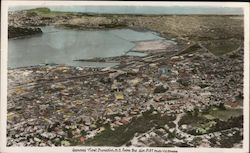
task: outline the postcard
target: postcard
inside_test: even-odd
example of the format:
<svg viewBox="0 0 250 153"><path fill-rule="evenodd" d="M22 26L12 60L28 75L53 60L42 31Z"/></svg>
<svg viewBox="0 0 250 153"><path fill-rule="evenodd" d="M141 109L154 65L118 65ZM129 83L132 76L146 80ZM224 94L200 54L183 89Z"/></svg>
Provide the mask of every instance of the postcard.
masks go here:
<svg viewBox="0 0 250 153"><path fill-rule="evenodd" d="M137 153L142 152L152 153L213 152L249 152L249 3L201 2L133 2L103 1L3 1L1 16L1 139L1 152L88 152L92 153L113 152Z"/></svg>

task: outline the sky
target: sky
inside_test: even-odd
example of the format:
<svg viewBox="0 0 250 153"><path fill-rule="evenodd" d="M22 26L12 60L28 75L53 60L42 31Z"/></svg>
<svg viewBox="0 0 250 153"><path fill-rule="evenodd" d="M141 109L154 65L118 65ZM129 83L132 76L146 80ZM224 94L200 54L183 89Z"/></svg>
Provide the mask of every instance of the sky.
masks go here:
<svg viewBox="0 0 250 153"><path fill-rule="evenodd" d="M76 12L89 13L96 13L103 14L107 13L114 14L221 14L238 15L243 14L243 9L241 8L221 7L220 6L216 7L209 7L179 6L40 6L43 7L47 7L51 9L53 11ZM28 9L37 8L37 6L14 6L9 8L9 11L22 10Z"/></svg>

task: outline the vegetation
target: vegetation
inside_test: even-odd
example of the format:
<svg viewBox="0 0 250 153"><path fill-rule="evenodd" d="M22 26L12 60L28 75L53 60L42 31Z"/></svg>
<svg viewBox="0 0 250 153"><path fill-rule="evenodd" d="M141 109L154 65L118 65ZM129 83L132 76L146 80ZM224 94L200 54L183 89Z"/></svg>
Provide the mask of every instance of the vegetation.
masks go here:
<svg viewBox="0 0 250 153"><path fill-rule="evenodd" d="M45 13L50 13L51 12L49 8L44 7L38 8L37 8L29 10L32 12Z"/></svg>
<svg viewBox="0 0 250 153"><path fill-rule="evenodd" d="M240 41L236 40L230 40L226 41L222 40L217 40L215 41L211 41L208 43L204 44L205 47L209 49L208 50L214 54L214 55L219 56L220 56L229 52L236 50L240 45Z"/></svg>
<svg viewBox="0 0 250 153"><path fill-rule="evenodd" d="M192 128L188 129L186 129L186 132L193 135L198 135L219 131L229 129L235 127L242 128L243 126L243 114L242 109L234 109L228 108L226 109L223 104L220 105L216 107L211 107L207 110L200 112L197 108L193 111L188 113L184 116L182 118L179 122L179 126L184 125L182 124L191 125Z"/></svg>
<svg viewBox="0 0 250 153"><path fill-rule="evenodd" d="M242 101L244 98L243 93L241 92L235 97L236 99L237 100L238 100Z"/></svg>
<svg viewBox="0 0 250 153"><path fill-rule="evenodd" d="M38 15L47 17L59 15L62 16L64 16L73 15L77 13L66 12L52 11L48 8L44 7L40 7L42 8L38 8L27 10L27 14L33 16L31 15L35 16L33 15Z"/></svg>
<svg viewBox="0 0 250 153"><path fill-rule="evenodd" d="M159 114L153 114L151 113L155 110L151 110L144 112L142 116L134 119L127 125L120 126L116 128L115 129L114 131L109 127L104 131L102 133L98 134L93 138L86 141L85 145L96 146L120 146L126 144L133 138L136 133L144 133L150 130L151 128L156 127L162 127L166 124L167 124L171 121L175 120L175 117L164 115L166 116L162 116L158 113Z"/></svg>
<svg viewBox="0 0 250 153"><path fill-rule="evenodd" d="M211 110L209 113L210 115L221 120L225 121L231 118L232 117L236 117L242 115L243 115L243 110L241 109L232 109L228 108L225 110L218 110L220 109L216 110Z"/></svg>
<svg viewBox="0 0 250 153"><path fill-rule="evenodd" d="M27 17L33 17L39 15L35 12L27 12L26 16L27 14Z"/></svg>
<svg viewBox="0 0 250 153"><path fill-rule="evenodd" d="M243 140L243 136L241 135L239 131L236 131L236 132L233 136L229 137L224 135L220 141L219 141L221 145L222 148L232 148L234 144L238 143Z"/></svg>

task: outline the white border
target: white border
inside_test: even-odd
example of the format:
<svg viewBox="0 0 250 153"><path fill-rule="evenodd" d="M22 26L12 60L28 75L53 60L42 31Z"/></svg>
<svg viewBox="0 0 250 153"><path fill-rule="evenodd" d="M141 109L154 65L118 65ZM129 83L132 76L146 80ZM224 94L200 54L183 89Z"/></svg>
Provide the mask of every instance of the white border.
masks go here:
<svg viewBox="0 0 250 153"><path fill-rule="evenodd" d="M217 7L229 7L233 8L236 7L247 8L248 4L247 6L248 3L240 2L204 2L173 2L157 2L137 1L129 2L123 1L9 1L7 0L2 2L6 5L4 6L13 6L17 5L24 6L32 6L51 5L56 6L65 5L78 6L76 5L93 6L201 6L208 7L206 6Z"/></svg>
<svg viewBox="0 0 250 153"><path fill-rule="evenodd" d="M239 7L244 9L244 73L244 131L243 148L241 149L229 148L231 149L211 148L154 148L157 149L172 150L180 152L193 153L210 153L214 152L239 153L243 153L249 152L249 3L239 2L180 2L136 2L114 1L2 1L1 24L1 75L1 122L0 126L1 130L0 147L0 152L26 152L24 153L35 152L39 153L48 152L58 152L65 153L72 152L73 148L79 149L84 148L99 148L97 147L6 147L6 133L7 105L7 47L8 42L7 33L7 26L8 7L17 5L24 6L46 6L51 5L55 6L66 5L77 6L75 5L96 6L159 6L199 6L226 7ZM111 147L101 147L104 148L113 148Z"/></svg>

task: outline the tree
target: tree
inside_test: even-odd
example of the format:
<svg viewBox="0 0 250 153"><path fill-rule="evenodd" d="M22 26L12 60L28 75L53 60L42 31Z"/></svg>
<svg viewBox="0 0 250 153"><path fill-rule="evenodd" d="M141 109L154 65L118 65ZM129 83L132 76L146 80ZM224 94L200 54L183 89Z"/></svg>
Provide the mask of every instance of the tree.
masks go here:
<svg viewBox="0 0 250 153"><path fill-rule="evenodd" d="M224 107L224 103L220 103L218 107L220 110L226 110L225 105Z"/></svg>
<svg viewBox="0 0 250 153"><path fill-rule="evenodd" d="M197 117L199 115L199 111L197 107L195 107L193 112L193 116Z"/></svg>

